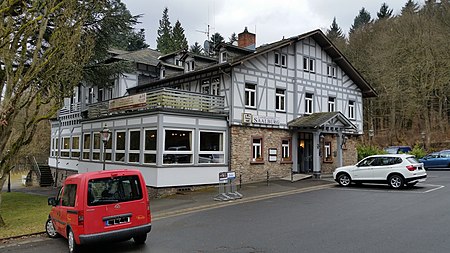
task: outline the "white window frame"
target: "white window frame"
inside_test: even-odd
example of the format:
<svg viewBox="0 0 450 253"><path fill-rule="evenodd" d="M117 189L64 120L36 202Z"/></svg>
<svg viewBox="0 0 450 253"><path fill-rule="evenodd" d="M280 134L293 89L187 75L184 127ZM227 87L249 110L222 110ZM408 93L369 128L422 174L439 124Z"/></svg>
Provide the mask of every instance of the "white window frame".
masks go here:
<svg viewBox="0 0 450 253"><path fill-rule="evenodd" d="M141 129L129 129L127 135L128 133L128 139L127 143L126 150L128 150L127 159L128 163L137 164L138 164L142 161L140 153L141 149L142 139L142 133ZM131 133L133 132L138 132L139 134L139 139L138 137L139 143L139 148L136 150L131 150L131 140L132 142ZM138 154L138 161L136 162L133 161L132 163L130 160L130 155L132 154Z"/></svg>
<svg viewBox="0 0 450 253"><path fill-rule="evenodd" d="M303 70L307 72L314 73L315 73L315 59L312 59L314 58L304 56L303 61Z"/></svg>
<svg viewBox="0 0 450 253"><path fill-rule="evenodd" d="M281 152L282 150L282 161L290 161L292 160L290 150L291 143L291 139L289 139L285 138L287 139L282 139ZM286 142L288 143L283 143Z"/></svg>
<svg viewBox="0 0 450 253"><path fill-rule="evenodd" d="M287 67L287 55L285 54L281 54L281 66L283 67Z"/></svg>
<svg viewBox="0 0 450 253"><path fill-rule="evenodd" d="M198 136L198 144L199 142L198 153L199 157L201 156L199 155L209 154L213 154L222 155L223 159L223 161L219 163L213 163L216 164L224 164L225 162L225 156L226 158L225 150L227 149L225 141L225 131L220 131L204 130L200 130ZM213 151L202 151L201 148L200 144L201 142L201 134L203 133L217 133L222 135L221 142L221 149L223 150ZM200 160L200 158L197 159ZM203 163L198 163L201 164Z"/></svg>
<svg viewBox="0 0 450 253"><path fill-rule="evenodd" d="M256 84L246 83L245 84L245 98L244 104L245 102L245 107L250 108L256 108ZM247 85L252 86L254 87L252 88L248 88Z"/></svg>
<svg viewBox="0 0 450 253"><path fill-rule="evenodd" d="M73 158L79 159L81 155L81 154L80 150L81 152L80 146L81 144L80 139L81 141L80 135L75 135L71 137L71 157L75 157ZM74 146L75 141L73 140L77 138L78 138L78 147ZM73 153L78 153L79 155L78 157L74 156L76 157L73 156Z"/></svg>
<svg viewBox="0 0 450 253"><path fill-rule="evenodd" d="M169 128L165 128L163 134L163 143L162 162L164 166L164 163L164 155L177 154L186 154L191 155L191 159L190 163L180 163L180 165L182 165L193 164L194 158L194 145L193 141L195 137L195 133L194 130L190 129ZM190 147L191 150L181 151L175 151L165 150L166 140L166 131L178 131L191 132ZM174 165L172 164L165 164L166 165Z"/></svg>
<svg viewBox="0 0 450 253"><path fill-rule="evenodd" d="M220 78L218 77L213 77L211 81L211 94L217 96L221 95L220 94Z"/></svg>
<svg viewBox="0 0 450 253"><path fill-rule="evenodd" d="M93 136L89 131L88 133L84 133L83 136L82 143L83 151L81 155L81 159L84 160L90 160L91 158L91 151L93 143ZM88 134L89 136L89 147L85 147L85 139ZM86 158L84 157L84 153L87 153L88 157Z"/></svg>
<svg viewBox="0 0 450 253"><path fill-rule="evenodd" d="M125 130L118 130L114 132L114 162L124 163L126 162L126 158L127 140L127 131ZM120 133L124 133L125 142L124 140L125 145L124 150L121 150L117 149L118 142L117 140L118 136ZM117 154L123 154L123 161L117 160L116 158Z"/></svg>
<svg viewBox="0 0 450 253"><path fill-rule="evenodd" d="M103 142L102 144L101 134L98 132L93 132L92 135L92 140L91 138L92 146L92 154L91 159L94 161L102 161L102 148ZM95 146L95 142L96 136L99 140L99 146L97 147ZM95 158L94 154L97 153L99 154L99 159L93 159Z"/></svg>
<svg viewBox="0 0 450 253"><path fill-rule="evenodd" d="M274 55L274 65L276 66L280 66L280 54L277 52L275 52Z"/></svg>
<svg viewBox="0 0 450 253"><path fill-rule="evenodd" d="M324 145L324 161L328 162L332 162L333 159L332 154L331 146L331 142L325 142Z"/></svg>
<svg viewBox="0 0 450 253"><path fill-rule="evenodd" d="M228 52L224 51L220 53L220 62L222 63L227 62L227 53Z"/></svg>
<svg viewBox="0 0 450 253"><path fill-rule="evenodd" d="M314 111L314 104L313 102L314 98L314 94L310 93L306 93L305 96L305 114L312 114ZM312 97L308 97L309 94Z"/></svg>
<svg viewBox="0 0 450 253"><path fill-rule="evenodd" d="M201 93L204 94L210 94L211 90L210 84L210 80L208 79L206 79L201 81Z"/></svg>
<svg viewBox="0 0 450 253"><path fill-rule="evenodd" d="M263 148L263 138L261 137L252 137L252 162L260 162L264 161ZM257 154L260 154L260 156L258 159ZM255 140L257 140L260 142L255 142Z"/></svg>
<svg viewBox="0 0 450 253"><path fill-rule="evenodd" d="M349 100L348 109L348 115L349 119L353 119L354 121L355 117L355 104L356 104L354 100Z"/></svg>
<svg viewBox="0 0 450 253"><path fill-rule="evenodd" d="M285 92L287 92L283 89L278 89L277 87L276 92L276 111L285 112L285 105L286 103L285 98ZM279 93L279 91L282 91L282 93Z"/></svg>
<svg viewBox="0 0 450 253"><path fill-rule="evenodd" d="M328 112L334 112L336 107L335 105L336 103L336 98L334 97L328 97Z"/></svg>
<svg viewBox="0 0 450 253"><path fill-rule="evenodd" d="M62 157L69 158L70 156L71 140L70 136L63 136L65 137L61 137L61 154L63 153L67 153L67 156L60 156Z"/></svg>
<svg viewBox="0 0 450 253"><path fill-rule="evenodd" d="M145 128L143 132L142 140L143 146L143 152L142 163L145 164L156 164L156 160L158 159L155 159L155 163L146 163L145 160L145 155L155 155L155 157L157 156L158 142L157 140L158 134L157 128ZM156 137L155 135L156 141L156 146L155 150L151 150L146 148L146 142L145 140L147 131L156 131Z"/></svg>

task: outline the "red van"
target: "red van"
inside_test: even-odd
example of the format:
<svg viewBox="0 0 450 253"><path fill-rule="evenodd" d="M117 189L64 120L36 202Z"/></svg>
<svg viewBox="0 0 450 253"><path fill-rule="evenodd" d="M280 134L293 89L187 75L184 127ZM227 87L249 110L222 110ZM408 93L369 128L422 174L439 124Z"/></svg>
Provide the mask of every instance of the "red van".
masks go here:
<svg viewBox="0 0 450 253"><path fill-rule="evenodd" d="M54 238L60 235L68 239L69 252L77 252L80 245L104 241L123 241L133 238L136 244L144 244L148 234L151 230L151 217L148 194L142 174L137 170L128 170L124 169L83 173L70 176L65 180L57 196L48 198L48 204L53 206L51 210L45 227L49 237Z"/></svg>

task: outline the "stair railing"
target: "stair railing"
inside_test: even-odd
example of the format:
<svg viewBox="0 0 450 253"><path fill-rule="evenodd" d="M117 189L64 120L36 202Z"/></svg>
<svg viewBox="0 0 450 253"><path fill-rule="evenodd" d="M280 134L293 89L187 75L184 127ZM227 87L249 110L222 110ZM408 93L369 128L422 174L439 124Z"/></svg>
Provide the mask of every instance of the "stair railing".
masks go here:
<svg viewBox="0 0 450 253"><path fill-rule="evenodd" d="M37 177L37 179L40 183L41 177L41 173L39 167L39 166L35 157L36 156L32 156L31 159L28 155L27 157L29 161L30 161L32 170L36 173Z"/></svg>

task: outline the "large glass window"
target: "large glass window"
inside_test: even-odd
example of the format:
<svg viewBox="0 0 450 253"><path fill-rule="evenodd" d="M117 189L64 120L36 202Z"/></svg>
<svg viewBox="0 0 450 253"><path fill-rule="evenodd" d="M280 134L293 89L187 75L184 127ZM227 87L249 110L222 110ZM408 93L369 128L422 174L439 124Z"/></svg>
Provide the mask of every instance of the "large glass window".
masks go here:
<svg viewBox="0 0 450 253"><path fill-rule="evenodd" d="M101 138L100 133L94 133L93 148L93 160L100 160L100 151L102 143L101 142Z"/></svg>
<svg viewBox="0 0 450 253"><path fill-rule="evenodd" d="M156 163L156 159L157 139L157 130L153 130L149 129L151 130L145 130L144 143L144 163L149 163L154 164Z"/></svg>
<svg viewBox="0 0 450 253"><path fill-rule="evenodd" d="M73 136L72 138L71 157L75 158L79 158L80 156L80 137L78 136Z"/></svg>
<svg viewBox="0 0 450 253"><path fill-rule="evenodd" d="M306 93L305 98L305 114L312 114L313 112L313 94L309 93Z"/></svg>
<svg viewBox="0 0 450 253"><path fill-rule="evenodd" d="M140 161L140 147L141 139L140 130L130 130L129 133L129 141L128 158L128 162L135 163L139 163Z"/></svg>
<svg viewBox="0 0 450 253"><path fill-rule="evenodd" d="M124 131L118 131L116 132L115 141L115 159L113 160L120 162L125 162L125 157L126 139L126 132Z"/></svg>
<svg viewBox="0 0 450 253"><path fill-rule="evenodd" d="M224 132L214 132L200 131L200 145L199 158L198 163L224 163Z"/></svg>
<svg viewBox="0 0 450 253"><path fill-rule="evenodd" d="M61 157L69 157L70 155L70 137L63 137L62 140L62 144Z"/></svg>
<svg viewBox="0 0 450 253"><path fill-rule="evenodd" d="M192 163L192 131L180 130L165 130L165 139L163 157L163 164L184 163Z"/></svg>
<svg viewBox="0 0 450 253"><path fill-rule="evenodd" d="M279 111L285 111L285 90L281 89L276 89L276 110Z"/></svg>
<svg viewBox="0 0 450 253"><path fill-rule="evenodd" d="M90 158L91 140L91 134L87 133L88 134L84 134L83 141L83 157L81 157L85 160L89 160Z"/></svg>
<svg viewBox="0 0 450 253"><path fill-rule="evenodd" d="M255 108L256 106L256 85L252 84L245 84L245 106Z"/></svg>
<svg viewBox="0 0 450 253"><path fill-rule="evenodd" d="M202 82L201 89L201 93L206 94L210 94L210 81L208 78L207 80L203 80Z"/></svg>

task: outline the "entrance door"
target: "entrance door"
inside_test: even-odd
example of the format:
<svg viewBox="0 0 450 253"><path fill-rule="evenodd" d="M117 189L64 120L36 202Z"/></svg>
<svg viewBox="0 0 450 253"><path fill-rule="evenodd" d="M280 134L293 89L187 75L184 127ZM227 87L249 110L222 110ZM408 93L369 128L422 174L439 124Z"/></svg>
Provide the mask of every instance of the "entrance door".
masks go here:
<svg viewBox="0 0 450 253"><path fill-rule="evenodd" d="M308 173L312 172L313 168L313 137L312 133L299 133L299 138L298 142L299 144L297 151L298 149L298 166L300 173Z"/></svg>

